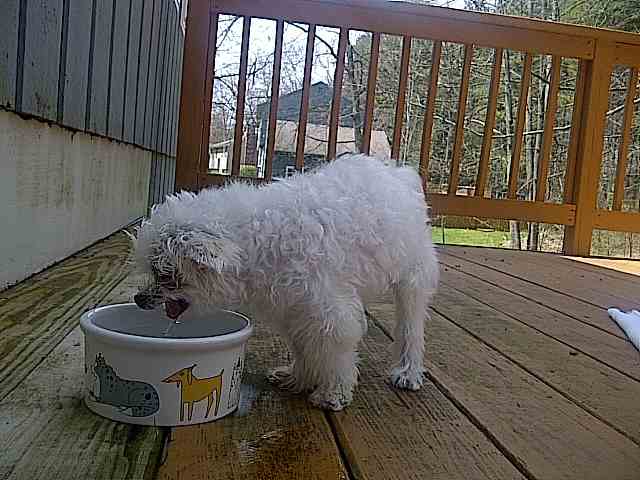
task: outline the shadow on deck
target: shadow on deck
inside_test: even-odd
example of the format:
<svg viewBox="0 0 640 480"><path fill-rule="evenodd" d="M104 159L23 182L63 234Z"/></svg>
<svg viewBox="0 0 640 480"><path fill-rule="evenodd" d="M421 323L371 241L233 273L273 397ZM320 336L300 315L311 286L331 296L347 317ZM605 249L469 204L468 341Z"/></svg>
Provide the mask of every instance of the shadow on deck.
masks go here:
<svg viewBox="0 0 640 480"><path fill-rule="evenodd" d="M263 380L267 369L288 361L284 345L261 324L250 342L240 408L234 415L209 425L168 429L133 427L106 421L89 413L81 403L83 341L77 326L80 312L97 304L129 300L136 282L123 266L128 247L123 234L116 235L0 295L0 479L70 478L375 479L405 478L480 479L530 478L633 479L640 473L640 356L607 315L606 307L640 307L640 262L616 260L575 260L553 255L463 247L441 248L442 282L427 329L427 385L419 392L398 392L386 384L394 306L384 301L369 307L370 331L362 346L361 381L351 408L336 414L314 410L301 398L279 393Z"/></svg>

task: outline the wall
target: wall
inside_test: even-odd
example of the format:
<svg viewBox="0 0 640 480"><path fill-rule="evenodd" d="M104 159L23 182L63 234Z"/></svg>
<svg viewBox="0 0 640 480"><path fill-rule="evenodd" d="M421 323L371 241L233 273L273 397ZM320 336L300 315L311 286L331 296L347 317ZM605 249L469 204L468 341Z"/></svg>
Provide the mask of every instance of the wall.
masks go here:
<svg viewBox="0 0 640 480"><path fill-rule="evenodd" d="M11 112L0 112L0 200L3 227L0 239L0 289L28 276L106 236L144 214L147 208L149 176L153 153L135 147L95 136L71 132L65 129L34 120L24 120Z"/></svg>
<svg viewBox="0 0 640 480"><path fill-rule="evenodd" d="M144 214L149 202L161 202L165 194L173 191L186 0L2 0L0 19L0 172L0 217L10 234L0 236L0 289L27 276L107 235Z"/></svg>

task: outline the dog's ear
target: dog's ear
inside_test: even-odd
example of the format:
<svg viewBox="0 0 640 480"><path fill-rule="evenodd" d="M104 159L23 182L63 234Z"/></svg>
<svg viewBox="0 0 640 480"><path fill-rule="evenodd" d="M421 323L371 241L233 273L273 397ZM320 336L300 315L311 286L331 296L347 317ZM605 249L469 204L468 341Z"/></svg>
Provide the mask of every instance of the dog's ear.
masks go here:
<svg viewBox="0 0 640 480"><path fill-rule="evenodd" d="M240 249L221 232L217 233L206 229L194 227L192 228L177 228L174 232L167 234L164 245L167 250L180 261L187 260L192 261L199 265L207 267L219 273L226 267L238 268L240 261Z"/></svg>
<svg viewBox="0 0 640 480"><path fill-rule="evenodd" d="M193 381L193 369L195 366L194 364L192 367L188 368L187 373L187 381L188 385L192 385Z"/></svg>

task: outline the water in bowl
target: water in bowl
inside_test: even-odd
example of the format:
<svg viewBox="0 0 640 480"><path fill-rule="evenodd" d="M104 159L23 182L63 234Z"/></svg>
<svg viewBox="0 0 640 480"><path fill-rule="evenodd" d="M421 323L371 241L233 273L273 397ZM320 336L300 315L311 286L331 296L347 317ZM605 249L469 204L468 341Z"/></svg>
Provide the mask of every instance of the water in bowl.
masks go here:
<svg viewBox="0 0 640 480"><path fill-rule="evenodd" d="M115 310L109 310L97 311L93 317L93 322L96 326L113 331L134 336L179 339L215 337L240 331L247 326L247 318L233 312L219 309L213 309L204 312L190 311L185 312L178 320L173 320L166 316L162 309L152 310L142 310L134 304L125 304L120 306Z"/></svg>

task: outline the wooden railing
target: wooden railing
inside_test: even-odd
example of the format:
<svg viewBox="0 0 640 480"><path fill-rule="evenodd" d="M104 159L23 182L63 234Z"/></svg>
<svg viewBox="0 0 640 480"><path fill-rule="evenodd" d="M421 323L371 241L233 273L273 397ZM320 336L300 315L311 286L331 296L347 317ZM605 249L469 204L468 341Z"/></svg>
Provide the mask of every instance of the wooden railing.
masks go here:
<svg viewBox="0 0 640 480"><path fill-rule="evenodd" d="M333 95L328 131L327 159L335 157L346 44L349 30L371 31L372 37L361 150L368 153L371 139L381 34L400 35L402 43L395 121L391 143L391 158L398 158L412 43L413 38L433 40L432 59L420 149L419 172L427 185L435 105L443 41L465 45L450 173L447 193L431 193L428 199L435 213L560 224L565 226L564 251L569 254L589 255L593 229L640 232L640 213L621 211L627 155L632 127L634 102L640 64L640 36L625 33L518 18L373 0L190 0L185 45L176 181L178 189L195 189L224 183L229 177L209 174L207 170L208 141L218 19L223 14L240 16L244 18L240 62L231 176L239 176L250 27L252 18L272 19L277 22L268 133L266 170L263 181L271 178L276 126L284 23L291 22L307 24L308 30L295 162L297 169L303 168L313 50L316 26L338 27L340 31ZM507 49L522 52L524 57L506 199L485 198L485 188L489 175L490 159L503 52ZM475 192L473 196L457 195L463 151L464 122L473 52L478 47L494 48L494 57ZM517 199L516 194L525 127L526 100L532 74L532 55L552 55L545 121L537 172L537 189L533 200ZM625 65L632 68L625 110L612 210L598 210L597 203L605 123L611 74L615 65ZM546 187L551 155L560 80L560 66L563 58L577 59L579 64L564 185L564 199L560 203L548 201Z"/></svg>

